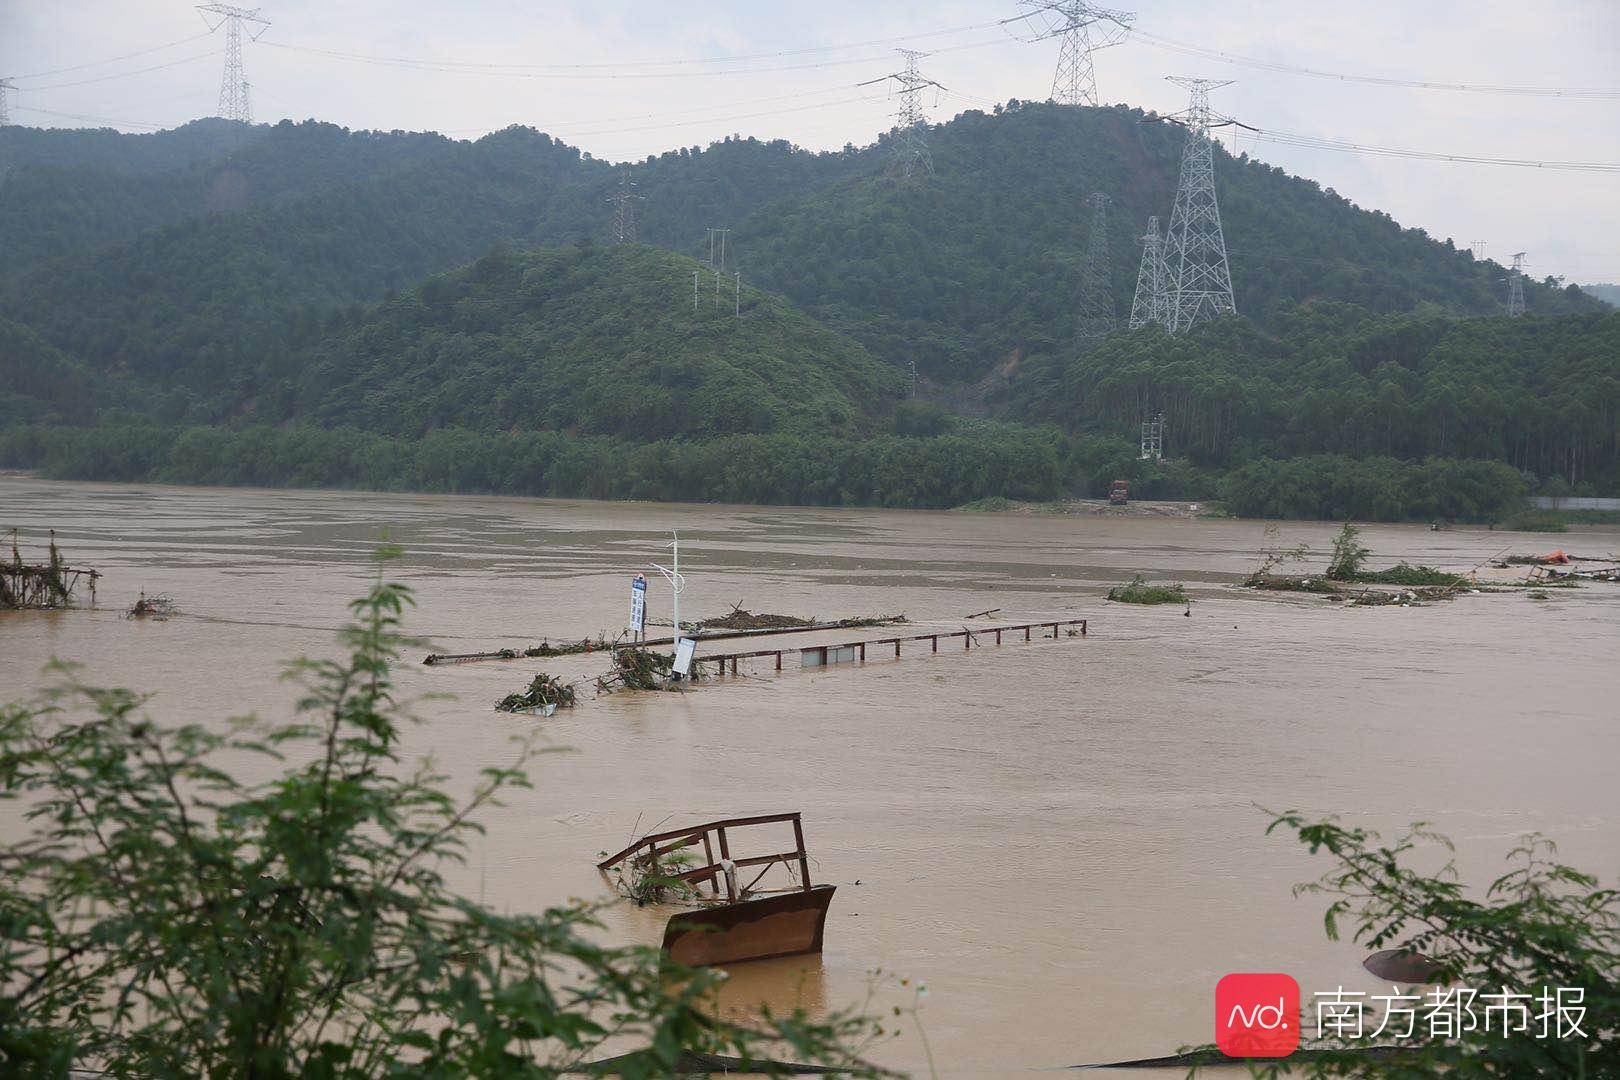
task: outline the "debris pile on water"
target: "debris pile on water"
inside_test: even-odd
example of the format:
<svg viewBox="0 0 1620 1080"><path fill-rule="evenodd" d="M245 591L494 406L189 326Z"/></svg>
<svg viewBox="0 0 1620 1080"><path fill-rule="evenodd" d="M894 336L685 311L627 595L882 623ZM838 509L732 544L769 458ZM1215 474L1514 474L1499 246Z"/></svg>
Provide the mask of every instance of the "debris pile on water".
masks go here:
<svg viewBox="0 0 1620 1080"><path fill-rule="evenodd" d="M805 627L813 624L813 620L791 615L764 613L753 613L741 607L739 602L727 615L716 618L701 620L700 625L706 629L741 630L775 629L782 628Z"/></svg>
<svg viewBox="0 0 1620 1080"><path fill-rule="evenodd" d="M507 712L543 711L549 709L553 711L558 707L572 707L576 701L574 687L544 673L536 675L527 689L522 692L510 694L497 703L496 709Z"/></svg>
<svg viewBox="0 0 1620 1080"><path fill-rule="evenodd" d="M673 655L637 648L621 648L613 652L613 666L607 673L597 678L597 692L610 693L618 689L635 690L649 690L670 689L674 659Z"/></svg>
<svg viewBox="0 0 1620 1080"><path fill-rule="evenodd" d="M142 591L134 604L125 614L125 619L150 618L159 621L165 620L178 612L177 607L171 598L163 594L157 594L149 597Z"/></svg>

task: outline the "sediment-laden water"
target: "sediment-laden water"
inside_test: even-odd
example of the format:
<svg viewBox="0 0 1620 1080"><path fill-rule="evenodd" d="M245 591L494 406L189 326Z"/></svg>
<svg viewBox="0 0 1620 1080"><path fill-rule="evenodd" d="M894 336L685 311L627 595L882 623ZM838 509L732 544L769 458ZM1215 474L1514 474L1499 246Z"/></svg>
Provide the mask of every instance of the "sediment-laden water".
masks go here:
<svg viewBox="0 0 1620 1080"><path fill-rule="evenodd" d="M1290 971L1305 990L1382 989L1359 967L1362 949L1323 938L1320 900L1292 898L1289 887L1321 870L1295 843L1263 835L1267 809L1307 808L1383 829L1422 818L1456 838L1462 874L1483 882L1519 834L1536 830L1558 840L1565 858L1614 880L1620 863L1620 586L1597 585L1552 596L1474 595L1422 608L1345 609L1307 598L1264 599L1231 590L1267 547L1328 547L1332 526L1161 518L1063 517L635 504L82 485L0 478L0 524L39 544L51 526L70 559L104 571L97 611L0 613L0 682L9 700L41 687L50 657L79 661L91 680L153 692L152 712L175 723L284 712L295 690L277 677L287 657L330 654L346 600L368 587L370 554L384 533L407 552L390 572L418 591L413 627L430 641L398 673L405 695L454 694L420 703L407 754L433 757L462 784L513 754L511 739L538 727L571 753L543 758L534 787L488 815L489 836L457 879L464 891L511 910L607 892L593 859L644 829L736 814L801 809L818 881L838 883L822 956L736 967L726 1002L840 1005L863 999L875 967L928 985L919 1018L944 1074L997 1074L1158 1054L1210 1040L1213 985L1227 971ZM1089 636L930 654L925 644L855 667L774 673L769 662L685 693L593 697L547 721L495 713L490 704L543 670L587 681L606 665L600 655L426 668L414 662L426 651L460 652L619 632L628 617L630 574L661 561L671 528L682 532L683 616L721 615L732 606L824 617L904 612L926 629L960 629L967 614L999 606L994 622L1089 618ZM1375 566L1404 559L1464 570L1504 551L1620 549L1617 531L1538 537L1464 528L1369 527ZM1136 571L1189 583L1192 610L1110 606L1101 594ZM622 905L608 915L618 939L656 942L663 915ZM170 595L184 614L163 622L121 618L139 590ZM924 1067L922 1044L913 1026L878 1059L907 1070ZM650 612L668 619L668 590L652 572ZM0 837L22 828L7 810Z"/></svg>

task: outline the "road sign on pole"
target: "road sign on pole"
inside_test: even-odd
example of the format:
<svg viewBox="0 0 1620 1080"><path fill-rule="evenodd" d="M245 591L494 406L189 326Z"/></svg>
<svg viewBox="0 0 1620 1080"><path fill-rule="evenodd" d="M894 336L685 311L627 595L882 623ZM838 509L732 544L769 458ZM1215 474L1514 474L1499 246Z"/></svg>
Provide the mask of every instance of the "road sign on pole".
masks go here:
<svg viewBox="0 0 1620 1080"><path fill-rule="evenodd" d="M635 574L632 581L632 588L630 622L630 629L636 633L645 633L646 596L647 584L644 575Z"/></svg>

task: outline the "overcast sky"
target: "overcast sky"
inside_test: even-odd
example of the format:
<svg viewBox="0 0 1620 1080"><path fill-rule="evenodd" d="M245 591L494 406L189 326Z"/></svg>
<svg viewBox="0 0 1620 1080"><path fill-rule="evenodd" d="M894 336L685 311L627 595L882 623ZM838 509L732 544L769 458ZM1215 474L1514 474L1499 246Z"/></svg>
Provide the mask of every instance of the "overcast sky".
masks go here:
<svg viewBox="0 0 1620 1080"><path fill-rule="evenodd" d="M468 138L518 122L546 130L602 158L624 160L739 133L823 148L866 143L889 124L893 103L884 87L855 85L896 69L895 45L933 51L922 70L955 93L926 100L936 122L982 103L1048 97L1058 50L1056 41L1029 42L1029 28L991 25L1022 10L1016 0L812 0L663 3L483 0L265 0L259 10L273 24L243 50L256 121L314 117L357 128L430 129ZM1329 71L1439 82L1592 89L1620 87L1620 0L1365 0L1358 4L1304 0L1140 0L1136 26L1156 37L1262 60ZM1171 112L1185 105L1185 92L1163 80L1168 73L1235 79L1213 97L1217 108L1258 128L1379 146L1511 159L1620 163L1620 99L1538 97L1378 86L1288 74L1219 61L1135 38L1095 54L1101 99ZM1576 281L1620 281L1620 174L1446 163L1280 146L1239 133L1238 148L1337 190L1357 202L1502 261L1524 248L1532 275L1560 274ZM185 0L0 0L0 75L16 77L11 120L36 125L106 124L137 132L217 112L224 32L112 63L54 75L42 73L134 53L204 33L207 25ZM531 65L488 72L460 65Z"/></svg>

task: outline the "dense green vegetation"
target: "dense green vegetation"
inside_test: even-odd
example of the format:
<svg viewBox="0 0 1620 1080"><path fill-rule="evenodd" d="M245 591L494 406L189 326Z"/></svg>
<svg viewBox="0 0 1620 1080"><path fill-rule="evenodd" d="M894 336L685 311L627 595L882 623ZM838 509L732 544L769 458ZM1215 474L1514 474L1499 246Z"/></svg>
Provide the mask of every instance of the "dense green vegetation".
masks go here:
<svg viewBox="0 0 1620 1080"><path fill-rule="evenodd" d="M1498 521L1520 505L1527 488L1523 476L1500 462L1431 459L1415 463L1391 458L1358 459L1335 455L1318 455L1291 459L1254 461L1226 475L1220 488L1224 506L1232 514L1245 517L1345 519L1380 521L1423 520Z"/></svg>
<svg viewBox="0 0 1620 1080"><path fill-rule="evenodd" d="M1380 319L1348 304L1312 304L1280 314L1273 334L1244 319L1226 319L1174 338L1151 327L1116 335L1085 356L1032 358L1014 381L1009 398L1021 414L1061 419L1073 428L1132 432L1145 414L1162 410L1175 452L1195 462L1225 467L1258 458L1327 454L1420 460L1429 456L1501 461L1540 478L1561 477L1569 485L1593 484L1608 491L1620 486L1620 315L1463 319L1428 311Z"/></svg>
<svg viewBox="0 0 1620 1080"><path fill-rule="evenodd" d="M1603 301L1611 306L1620 307L1620 284L1608 283L1590 284L1578 286L1583 292Z"/></svg>
<svg viewBox="0 0 1620 1080"><path fill-rule="evenodd" d="M42 459L57 474L683 497L937 505L983 497L1098 496L1116 476L1130 479L1135 497L1228 498L1235 513L1484 518L1505 513L1530 488L1597 494L1620 491L1620 321L1592 296L1552 281L1527 283L1528 318L1499 319L1502 268L1269 166L1215 152L1240 316L1173 339L1154 329L1118 333L1083 355L1072 340L1072 297L1091 228L1088 194L1109 193L1115 310L1128 310L1142 223L1169 211L1183 135L1142 112L1012 102L989 113L971 111L929 132L934 173L908 185L887 176L888 144L811 154L781 142L735 139L613 167L530 129L512 128L469 143L405 132L352 132L313 122L246 129L209 121L153 136L0 130L0 240L11 254L0 282L0 425L14 428L4 466ZM491 445L546 435L589 461L564 480L492 467L436 474L427 435ZM756 496L700 443L764 434L767 461L819 463ZM691 310L691 273L714 223L731 225L726 267L743 273L742 318L709 288ZM606 248L612 193L627 172L637 185L642 247ZM1170 460L1138 462L1133 441L1143 415L1164 411ZM868 457L878 452L940 476L875 479ZM1035 472L1006 479L954 457L958 445L991 462L1024 461ZM248 460L174 459L181 437ZM649 466L664 444L691 467L674 483ZM40 425L99 424L99 433L41 434ZM921 399L903 400L911 364L921 373Z"/></svg>
<svg viewBox="0 0 1620 1080"><path fill-rule="evenodd" d="M388 436L347 429L249 427L245 428L69 427L54 426L0 431L0 464L37 469L56 478L446 492L773 504L951 507L993 494L1044 500L1062 493L1066 477L1057 448L1050 441L971 433L917 439L888 436L862 440L777 434L635 443L604 437L579 437L557 432L483 433L444 428L421 438Z"/></svg>
<svg viewBox="0 0 1620 1080"><path fill-rule="evenodd" d="M539 429L616 435L639 440L786 431L819 436L857 436L872 428L866 414L881 410L904 389L900 372L873 359L860 345L827 330L778 298L747 288L738 299L731 281L722 282L719 296L701 263L645 246L584 246L516 254L500 251L382 307L297 360L277 415L398 434L421 434L444 426L480 430ZM697 304L692 303L694 274L701 278Z"/></svg>

